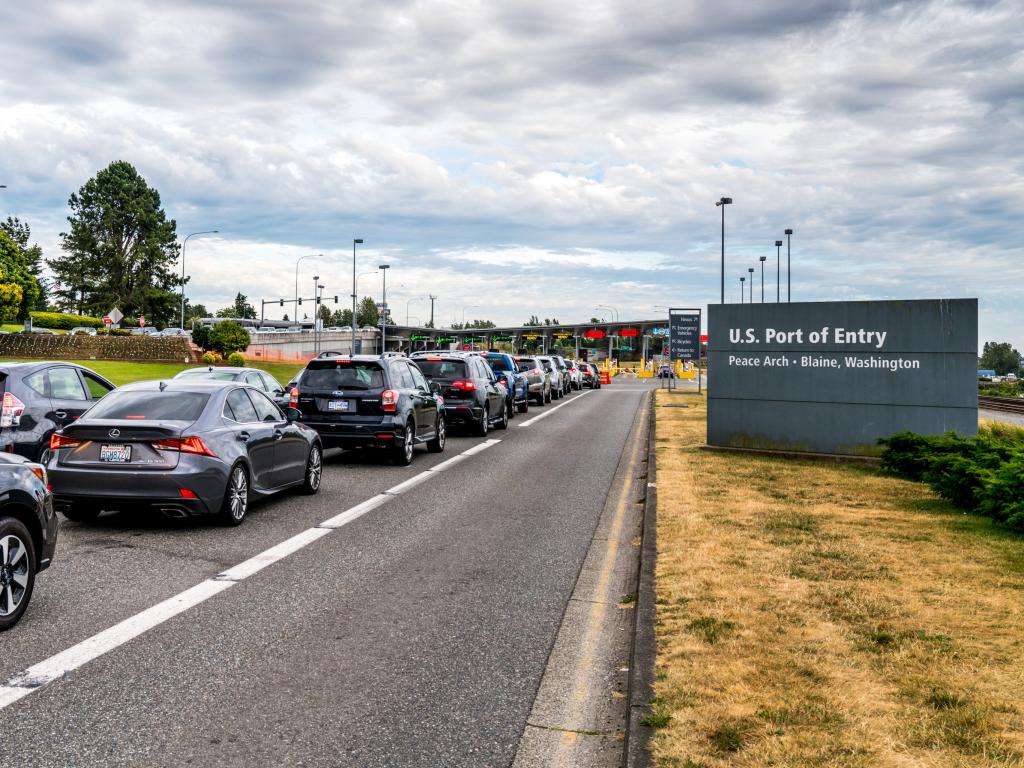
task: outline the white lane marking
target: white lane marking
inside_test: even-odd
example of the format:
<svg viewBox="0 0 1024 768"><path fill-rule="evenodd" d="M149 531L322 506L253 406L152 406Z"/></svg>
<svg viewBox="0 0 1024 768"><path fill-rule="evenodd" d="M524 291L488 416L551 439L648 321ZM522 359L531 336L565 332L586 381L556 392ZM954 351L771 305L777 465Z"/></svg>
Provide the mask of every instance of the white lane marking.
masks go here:
<svg viewBox="0 0 1024 768"><path fill-rule="evenodd" d="M33 666L9 679L0 690L0 709L45 685L65 675L194 606L231 587L236 582L208 579L85 640Z"/></svg>
<svg viewBox="0 0 1024 768"><path fill-rule="evenodd" d="M331 532L330 528L313 527L305 530L296 535L233 567L216 575L214 579L220 581L241 581L251 576L270 565L281 560Z"/></svg>
<svg viewBox="0 0 1024 768"><path fill-rule="evenodd" d="M406 490L414 479L417 484L453 464L455 459L464 460L502 441L496 438L476 445L449 460L355 506L266 550L259 554L139 613L13 676L0 685L0 710L54 681L67 675L93 660L113 650L174 617L228 589L272 564L281 560L385 503L399 489Z"/></svg>
<svg viewBox="0 0 1024 768"><path fill-rule="evenodd" d="M332 529L339 528L385 503L390 497L385 494L379 494L331 518L320 523L318 527L323 528Z"/></svg>
<svg viewBox="0 0 1024 768"><path fill-rule="evenodd" d="M383 492L386 495L399 495L431 478L432 474L429 470L426 470Z"/></svg>
<svg viewBox="0 0 1024 768"><path fill-rule="evenodd" d="M549 416L561 408L578 401L582 397L592 393L595 390L587 390L589 391L579 393L576 397L549 410L520 424L519 427L527 427L540 420Z"/></svg>

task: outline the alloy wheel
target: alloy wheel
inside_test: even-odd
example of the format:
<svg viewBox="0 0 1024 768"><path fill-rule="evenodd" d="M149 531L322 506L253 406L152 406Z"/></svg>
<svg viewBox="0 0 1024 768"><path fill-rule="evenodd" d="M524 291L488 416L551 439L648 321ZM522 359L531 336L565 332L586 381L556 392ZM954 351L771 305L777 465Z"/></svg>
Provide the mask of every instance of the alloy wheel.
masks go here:
<svg viewBox="0 0 1024 768"><path fill-rule="evenodd" d="M232 518L236 521L241 521L246 514L248 501L248 482L245 470L241 467L236 467L232 473L229 494L229 508Z"/></svg>
<svg viewBox="0 0 1024 768"><path fill-rule="evenodd" d="M405 428L403 449L405 457L406 463L411 463L414 452L414 437L412 428L407 424Z"/></svg>
<svg viewBox="0 0 1024 768"><path fill-rule="evenodd" d="M10 616L19 608L27 592L30 578L29 570L30 566L28 549L25 542L15 535L7 535L0 539L0 617Z"/></svg>
<svg viewBox="0 0 1024 768"><path fill-rule="evenodd" d="M321 483L322 471L322 455L319 446L315 445L311 448L307 471L307 483L311 491L316 491Z"/></svg>
<svg viewBox="0 0 1024 768"><path fill-rule="evenodd" d="M444 418L439 415L436 430L436 440L438 451L440 451L444 449L446 438L446 427Z"/></svg>

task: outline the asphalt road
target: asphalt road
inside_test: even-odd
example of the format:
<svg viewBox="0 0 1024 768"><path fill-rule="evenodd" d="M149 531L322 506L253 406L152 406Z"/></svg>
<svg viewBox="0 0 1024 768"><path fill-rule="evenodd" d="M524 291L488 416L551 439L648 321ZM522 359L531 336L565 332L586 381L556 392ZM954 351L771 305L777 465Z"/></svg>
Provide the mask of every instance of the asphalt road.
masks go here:
<svg viewBox="0 0 1024 768"><path fill-rule="evenodd" d="M484 441L455 435L442 456L420 453L408 469L379 464L373 457L329 452L319 496L283 495L252 508L247 522L235 530L202 523L108 514L89 526L64 522L54 566L40 577L30 610L18 628L0 636L0 766L475 766L510 766L555 638L646 384L621 382L518 415L507 431L492 431L490 446L440 471L423 472ZM5 705L21 672L201 583L222 591ZM219 582L219 574L310 528L321 537L244 579ZM424 480L338 529L316 528L319 524L413 477Z"/></svg>

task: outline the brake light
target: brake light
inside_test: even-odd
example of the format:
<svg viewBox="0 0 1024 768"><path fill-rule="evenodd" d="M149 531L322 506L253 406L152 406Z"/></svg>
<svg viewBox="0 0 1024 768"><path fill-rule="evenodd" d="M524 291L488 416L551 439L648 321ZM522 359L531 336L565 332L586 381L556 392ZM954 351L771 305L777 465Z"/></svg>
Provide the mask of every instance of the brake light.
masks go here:
<svg viewBox="0 0 1024 768"><path fill-rule="evenodd" d="M534 368L529 372L533 375L540 375L541 373L541 369L539 368Z"/></svg>
<svg viewBox="0 0 1024 768"><path fill-rule="evenodd" d="M293 387L290 392L289 401L289 408L298 408L299 391L297 387Z"/></svg>
<svg viewBox="0 0 1024 768"><path fill-rule="evenodd" d="M24 403L10 392L5 392L2 401L2 408L0 408L0 427L10 427L19 425L21 416L24 412L26 407Z"/></svg>
<svg viewBox="0 0 1024 768"><path fill-rule="evenodd" d="M185 488L180 488L179 493L182 498L189 499L196 499L198 498L197 494L193 491L189 489Z"/></svg>
<svg viewBox="0 0 1024 768"><path fill-rule="evenodd" d="M75 447L81 444L82 441L57 433L52 433L50 436L50 442L49 447L51 451L63 448Z"/></svg>
<svg viewBox="0 0 1024 768"><path fill-rule="evenodd" d="M159 450L177 451L181 453L196 455L203 455L216 458L216 454L212 452L200 437L196 436L187 436L178 438L169 438L152 442L153 447Z"/></svg>
<svg viewBox="0 0 1024 768"><path fill-rule="evenodd" d="M453 389L465 391L472 391L476 389L476 385L474 381L470 380L457 380L450 383Z"/></svg>
<svg viewBox="0 0 1024 768"><path fill-rule="evenodd" d="M381 401L384 412L397 412L398 393L389 389L382 392L381 397Z"/></svg>

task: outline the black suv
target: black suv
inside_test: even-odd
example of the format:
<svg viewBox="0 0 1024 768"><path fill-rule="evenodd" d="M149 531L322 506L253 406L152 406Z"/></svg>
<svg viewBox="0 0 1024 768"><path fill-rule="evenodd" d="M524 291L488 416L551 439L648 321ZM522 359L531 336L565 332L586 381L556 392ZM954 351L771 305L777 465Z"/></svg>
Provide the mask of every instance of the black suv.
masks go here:
<svg viewBox="0 0 1024 768"><path fill-rule="evenodd" d="M49 458L49 445L51 433L72 422L80 416L99 399L115 388L112 383L87 368L65 362L0 363L0 391L3 395L0 410L0 452L14 453L46 465Z"/></svg>
<svg viewBox="0 0 1024 768"><path fill-rule="evenodd" d="M20 619L26 610L32 594L37 573L48 567L54 554L58 529L51 495L47 487L47 473L42 465L28 462L24 457L0 454L0 632L13 627Z"/></svg>
<svg viewBox="0 0 1024 768"><path fill-rule="evenodd" d="M290 391L290 406L300 411L300 422L319 432L324 447L363 448L373 447L387 449L396 464L407 465L413 461L415 444L424 443L430 452L440 452L444 450L446 430L443 404L436 387L432 387L417 366L396 352L380 356L322 356L309 362L298 378L298 384Z"/></svg>
<svg viewBox="0 0 1024 768"><path fill-rule="evenodd" d="M506 405L507 391L481 356L477 353L449 352L414 352L413 360L433 383L439 386L444 399L444 405L447 421L452 424L470 425L476 435L485 436L492 424L499 429L508 428L509 414Z"/></svg>

